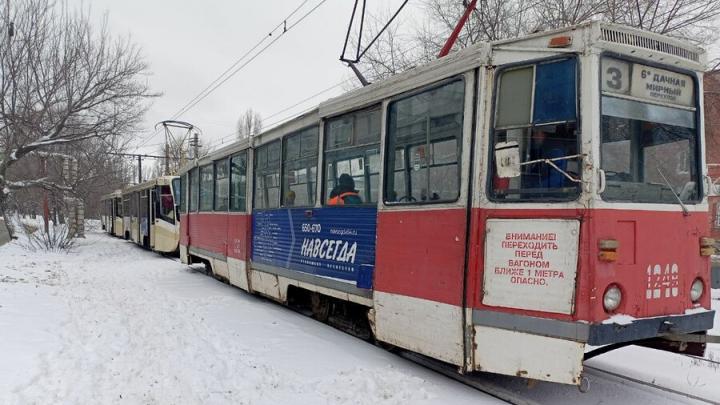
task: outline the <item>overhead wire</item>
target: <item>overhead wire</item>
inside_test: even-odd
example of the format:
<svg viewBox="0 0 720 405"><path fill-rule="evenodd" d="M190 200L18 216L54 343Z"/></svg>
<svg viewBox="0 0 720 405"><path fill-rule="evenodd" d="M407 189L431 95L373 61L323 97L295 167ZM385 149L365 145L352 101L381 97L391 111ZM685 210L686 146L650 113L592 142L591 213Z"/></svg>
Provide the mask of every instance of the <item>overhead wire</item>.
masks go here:
<svg viewBox="0 0 720 405"><path fill-rule="evenodd" d="M203 95L196 100L185 107L175 114L173 119L177 118L191 109L201 101L211 94L217 89L259 56L266 50L275 43L294 27L295 27L327 1L328 0L321 0L320 2L291 25L284 27L283 32L262 48L249 59L236 68L224 78L213 86Z"/></svg>
<svg viewBox="0 0 720 405"><path fill-rule="evenodd" d="M266 120L277 116L309 101L340 86L349 82L357 80L355 77L350 77L322 90L315 93L307 97L264 118ZM285 116L266 125L266 128L271 128L297 116L304 114L311 111L316 107L314 106L299 113L293 113L287 116ZM211 148L217 147L225 143L226 140L237 137L236 132L232 132L212 142L207 146Z"/></svg>
<svg viewBox="0 0 720 405"><path fill-rule="evenodd" d="M283 26L286 21L290 18L310 0L305 0L296 8L283 20L258 41L252 48L247 51L231 65L195 96L175 113L172 117L175 117L180 114L183 110L194 102L232 70L269 38L270 38L277 29Z"/></svg>
<svg viewBox="0 0 720 405"><path fill-rule="evenodd" d="M261 54L286 33L305 19L328 0L322 0L309 11L289 26L287 26L287 20L297 13L310 0L303 0L303 2L297 7L249 50L246 52L199 93L194 97L172 116L171 119L175 119L191 109L208 96L233 76L236 74ZM255 50L259 47L281 27L283 27L282 33L274 39L243 64L239 67L236 67ZM155 130L149 137L134 149L136 150L147 144L160 130Z"/></svg>

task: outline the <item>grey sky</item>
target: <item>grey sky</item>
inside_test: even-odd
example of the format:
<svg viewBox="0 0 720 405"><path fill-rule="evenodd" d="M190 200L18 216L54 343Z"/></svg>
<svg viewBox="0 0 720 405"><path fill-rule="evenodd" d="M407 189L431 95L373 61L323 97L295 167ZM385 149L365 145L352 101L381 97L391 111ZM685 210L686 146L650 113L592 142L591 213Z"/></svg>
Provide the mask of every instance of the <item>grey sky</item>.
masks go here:
<svg viewBox="0 0 720 405"><path fill-rule="evenodd" d="M157 152L164 135L158 133L149 140L155 123L171 117L304 1L302 0L235 1L211 0L207 1L135 0L92 0L89 4L96 19L107 10L110 31L115 35L129 35L142 49L152 74L148 79L154 91L162 92L163 96L156 99L146 117L145 132L137 144L146 143L140 150L144 152ZM343 92L341 86L278 116L271 115L309 96L349 78L350 70L338 61L353 4L351 0L329 0L208 97L177 119L190 122L202 129L204 137L201 143L212 144L224 137L226 143L231 140L240 113L251 106L265 118L265 126L310 107L325 99ZM367 7L374 10L401 4L400 0L370 0ZM288 26L322 1L310 0L288 22Z"/></svg>

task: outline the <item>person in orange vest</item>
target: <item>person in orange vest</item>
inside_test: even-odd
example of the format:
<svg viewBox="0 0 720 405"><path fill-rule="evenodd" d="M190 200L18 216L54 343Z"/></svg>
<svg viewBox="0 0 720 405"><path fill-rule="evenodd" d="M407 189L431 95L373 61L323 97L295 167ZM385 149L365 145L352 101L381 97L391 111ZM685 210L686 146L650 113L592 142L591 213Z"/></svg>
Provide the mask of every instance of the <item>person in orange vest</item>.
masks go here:
<svg viewBox="0 0 720 405"><path fill-rule="evenodd" d="M327 205L341 205L362 204L362 200L359 195L359 192L355 188L355 184L353 179L349 174L345 173L338 178L338 185L331 190Z"/></svg>

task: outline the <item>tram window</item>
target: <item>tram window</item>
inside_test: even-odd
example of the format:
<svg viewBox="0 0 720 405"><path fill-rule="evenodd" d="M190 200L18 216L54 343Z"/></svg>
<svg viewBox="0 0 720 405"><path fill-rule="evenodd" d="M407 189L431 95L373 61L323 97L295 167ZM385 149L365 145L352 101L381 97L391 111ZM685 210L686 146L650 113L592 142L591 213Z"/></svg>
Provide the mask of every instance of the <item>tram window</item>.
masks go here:
<svg viewBox="0 0 720 405"><path fill-rule="evenodd" d="M504 70L499 74L494 127L492 145L504 142L517 142L521 162L539 161L535 163L522 165L519 177L503 178L497 177L493 154L492 158L490 196L498 200L505 201L566 200L576 198L579 192L579 183L571 181L568 176L579 179L582 164L578 155L576 79L576 58L567 58L538 63L523 67ZM554 159L554 167L540 159Z"/></svg>
<svg viewBox="0 0 720 405"><path fill-rule="evenodd" d="M464 102L464 81L458 80L401 100L391 103L389 108L388 149L395 152L388 154L387 168L394 168L386 173L385 202L395 204L454 201L459 197L460 158L461 154Z"/></svg>
<svg viewBox="0 0 720 405"><path fill-rule="evenodd" d="M141 220L148 218L149 210L149 206L148 197L149 191L148 189L140 191L139 196L140 200L139 201L139 216ZM143 234L147 232L147 230L143 230Z"/></svg>
<svg viewBox="0 0 720 405"><path fill-rule="evenodd" d="M199 168L199 179L200 183L199 192L199 211L212 211L213 205L213 164L209 164Z"/></svg>
<svg viewBox="0 0 720 405"><path fill-rule="evenodd" d="M163 220L170 223L175 223L174 216L174 209L173 196L170 185L161 185L156 188L159 200L156 205L157 212L157 216Z"/></svg>
<svg viewBox="0 0 720 405"><path fill-rule="evenodd" d="M314 206L317 180L318 131L318 127L312 127L289 136L284 139L283 181L282 188L282 205L286 207L299 206Z"/></svg>
<svg viewBox="0 0 720 405"><path fill-rule="evenodd" d="M649 203L676 203L679 196L684 202L691 202L699 199L697 160L697 131L695 127L695 112L658 106L608 97L603 97L603 114L601 122L601 167L605 172L607 186L603 194L604 199L616 201L627 201Z"/></svg>
<svg viewBox="0 0 720 405"><path fill-rule="evenodd" d="M281 145L280 141L276 141L269 144L256 148L255 173L255 187L254 202L255 208L261 209L278 208L280 204L280 173Z"/></svg>
<svg viewBox="0 0 720 405"><path fill-rule="evenodd" d="M344 204L350 204L352 200L362 204L376 204L378 199L379 176L381 164L379 150L381 113L377 106L370 109L351 113L328 120L325 125L325 175L326 183L324 193L324 199L326 203L340 194L356 190L359 198L353 199L344 199Z"/></svg>
<svg viewBox="0 0 720 405"><path fill-rule="evenodd" d="M230 203L229 205L230 211L246 211L246 205L247 163L247 152L244 151L239 154L232 157L230 161Z"/></svg>
<svg viewBox="0 0 720 405"><path fill-rule="evenodd" d="M178 201L180 208L180 213L187 213L187 178L188 174L187 173L180 176L179 189L176 190L178 197Z"/></svg>
<svg viewBox="0 0 720 405"><path fill-rule="evenodd" d="M198 169L194 168L188 173L189 179L189 211L193 212L197 211L198 205L199 178L198 173Z"/></svg>
<svg viewBox="0 0 720 405"><path fill-rule="evenodd" d="M214 196L214 211L228 211L228 205L229 182L228 175L228 159L223 159L214 163L215 171Z"/></svg>
<svg viewBox="0 0 720 405"><path fill-rule="evenodd" d="M122 204L124 208L123 215L126 216L131 216L130 197L129 195L125 195L124 197L123 195L123 204Z"/></svg>
<svg viewBox="0 0 720 405"><path fill-rule="evenodd" d="M182 176L177 178L173 179L171 183L172 185L173 200L173 204L177 206L180 204L181 190L182 190L181 185L181 180ZM178 218L179 220L179 215Z"/></svg>
<svg viewBox="0 0 720 405"><path fill-rule="evenodd" d="M133 217L137 218L138 216L138 202L139 196L137 192L135 192L130 195L129 201L130 203L130 216Z"/></svg>

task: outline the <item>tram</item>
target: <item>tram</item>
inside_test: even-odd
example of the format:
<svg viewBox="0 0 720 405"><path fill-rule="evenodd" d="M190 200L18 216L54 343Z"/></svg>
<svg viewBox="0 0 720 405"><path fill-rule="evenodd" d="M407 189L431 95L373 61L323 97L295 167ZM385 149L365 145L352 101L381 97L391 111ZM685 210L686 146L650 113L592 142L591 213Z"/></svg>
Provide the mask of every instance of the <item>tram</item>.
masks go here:
<svg viewBox="0 0 720 405"><path fill-rule="evenodd" d="M483 371L567 384L580 384L585 360L599 347L603 350L635 343L687 351L691 345L664 345L665 337L704 333L712 328L714 312L710 310L709 257L714 251L708 223L707 180L704 158L702 84L705 56L701 49L668 37L611 24L595 22L509 40L479 44L320 104L316 109L252 138L229 146L183 168L180 175L180 260L206 263L215 275L245 290L288 304L306 305L314 316L362 335L363 325L374 339L454 365L463 373Z"/></svg>
<svg viewBox="0 0 720 405"><path fill-rule="evenodd" d="M102 229L108 233L115 236L122 237L123 224L122 223L122 190L117 190L101 197L102 212L101 217L101 221Z"/></svg>
<svg viewBox="0 0 720 405"><path fill-rule="evenodd" d="M143 247L162 253L174 253L178 251L179 237L179 228L176 202L179 191L179 176L161 176L140 184L128 187L122 191L122 204L123 208L122 227L124 237Z"/></svg>

